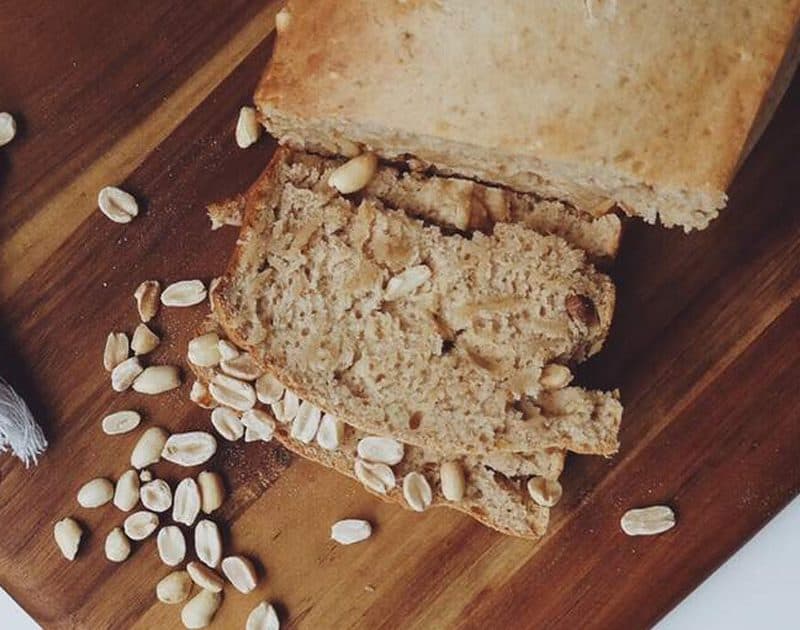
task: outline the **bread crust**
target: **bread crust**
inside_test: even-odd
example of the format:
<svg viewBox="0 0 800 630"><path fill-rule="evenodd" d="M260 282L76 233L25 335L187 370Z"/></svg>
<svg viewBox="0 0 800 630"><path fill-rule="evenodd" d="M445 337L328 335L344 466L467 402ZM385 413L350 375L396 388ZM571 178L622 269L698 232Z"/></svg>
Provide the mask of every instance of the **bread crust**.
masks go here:
<svg viewBox="0 0 800 630"><path fill-rule="evenodd" d="M474 0L399 3L394 0L289 0L290 26L278 34L274 55L254 97L269 129L285 144L340 153L345 141L360 143L390 160L412 155L428 166L571 201L587 210L611 198L633 214L688 228L703 228L726 202L725 191L745 150L759 110L771 98L778 69L800 21L800 0L766 0L755 6L749 0L585 2L481 2Z"/></svg>

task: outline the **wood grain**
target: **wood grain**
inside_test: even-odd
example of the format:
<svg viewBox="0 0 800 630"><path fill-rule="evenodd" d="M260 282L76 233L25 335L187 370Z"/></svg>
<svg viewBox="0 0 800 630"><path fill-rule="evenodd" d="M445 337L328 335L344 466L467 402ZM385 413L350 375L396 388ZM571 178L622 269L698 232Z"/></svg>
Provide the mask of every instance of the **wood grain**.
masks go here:
<svg viewBox="0 0 800 630"><path fill-rule="evenodd" d="M263 598L277 601L289 628L435 628L645 628L661 617L800 491L800 187L796 179L796 147L800 145L800 79L795 79L772 124L743 167L723 216L704 232L689 235L630 222L614 275L619 284L618 310L607 349L582 369L583 382L621 388L626 409L620 455L610 460L571 456L564 478L565 500L555 511L551 531L539 545L499 536L465 517L442 509L419 515L376 502L351 482L267 444L223 444L216 463L232 493L221 514L229 548L261 559L263 580L251 596L229 592L213 628L241 627L249 609ZM275 146L268 138L244 152L233 143L233 125L271 51L270 27L277 3L222 2L111 4L88 0L69 2L8 2L0 20L0 108L20 113L24 131L0 156L0 370L11 378L44 423L52 446L38 467L27 471L15 460L0 455L0 583L46 628L179 628L179 608L157 604L152 586L166 571L157 558L152 540L140 545L127 563L113 566L102 557L102 538L123 519L114 507L80 511L74 499L78 487L92 476L121 474L136 436L104 437L98 422L105 413L130 406L142 410L147 422L175 429L208 426L208 414L187 402L189 382L176 392L153 398L111 392L99 358L109 330L132 331L137 319L131 292L143 279L211 278L221 272L237 234L231 230L209 231L203 205L240 191L258 175ZM626 508L661 502L676 506L680 525L657 539L629 539L619 531L618 518ZM204 309L164 310L153 325L165 338L151 362L179 362ZM113 225L93 209L97 187L113 177L143 201L143 214L128 226ZM73 513L91 530L77 561L67 565L52 544L52 522ZM327 539L330 523L345 516L363 516L378 524L371 542L351 548L337 547ZM175 482L183 471L161 463L153 471Z"/></svg>

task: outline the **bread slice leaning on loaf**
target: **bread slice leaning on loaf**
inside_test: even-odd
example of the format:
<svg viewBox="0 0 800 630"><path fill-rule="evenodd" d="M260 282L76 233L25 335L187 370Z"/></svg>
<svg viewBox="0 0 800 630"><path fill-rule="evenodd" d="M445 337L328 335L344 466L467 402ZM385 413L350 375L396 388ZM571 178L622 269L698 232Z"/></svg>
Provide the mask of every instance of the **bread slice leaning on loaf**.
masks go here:
<svg viewBox="0 0 800 630"><path fill-rule="evenodd" d="M280 142L299 149L351 156L368 149L391 161L412 158L416 164L566 201L600 215L616 203L629 214L687 229L704 229L726 203L726 190L744 156L783 92L796 62L800 0L749 0L605 1L595 0L504 2L450 0L446 3L386 0L289 0L277 23L277 39L271 60L254 97L267 128Z"/></svg>
<svg viewBox="0 0 800 630"><path fill-rule="evenodd" d="M519 225L496 223L491 234L447 234L369 198L359 201L319 187L319 175L288 150L278 150L264 175L249 192L243 228L229 269L214 290L215 314L231 340L245 347L281 381L305 399L370 434L389 436L444 453L528 452L553 448L608 455L616 451L621 409L616 394L571 387L550 391L539 383L542 370L550 364L579 360L599 350L607 334L613 310L614 290L610 279L587 263L584 253L557 236L544 236Z"/></svg>
<svg viewBox="0 0 800 630"><path fill-rule="evenodd" d="M549 519L549 508L535 503L525 489L525 480L534 475L556 480L563 467L564 453L557 451L536 453L525 456L506 454L483 456L465 456L443 459L437 454L406 444L402 460L391 467L397 484L385 494L376 492L364 485L365 490L382 499L411 509L404 497L402 489L403 478L410 472L416 472L424 476L432 491L431 507L446 507L460 511L503 534L533 539L543 536L546 531ZM343 426L342 437L336 449L323 448L316 440L304 442L292 436L292 422L279 423L268 406L256 402L256 408L270 415L275 425L274 438L292 452L358 481L355 471L358 443L366 434L348 425ZM464 496L458 500L448 500L443 494L439 472L444 461L455 462L464 475ZM218 371L213 368L190 365L197 379L206 389ZM218 331L224 338L224 334L211 317L198 334ZM200 403L207 407L216 406L216 402L208 395Z"/></svg>
<svg viewBox="0 0 800 630"><path fill-rule="evenodd" d="M614 212L596 218L559 201L542 199L532 194L515 193L499 187L484 185L468 179L404 171L382 163L360 196L365 199L382 202L387 206L403 210L408 214L443 227L466 232L477 230L490 232L495 224L501 222L518 223L543 234L556 234L586 252L592 262L606 265L616 257L621 237L621 220ZM333 171L344 163L346 159L326 157L308 153L294 153L295 162L304 166L317 182L312 189L326 191L328 179ZM231 199L209 205L208 212L214 230L225 225L241 226L246 201L243 194Z"/></svg>

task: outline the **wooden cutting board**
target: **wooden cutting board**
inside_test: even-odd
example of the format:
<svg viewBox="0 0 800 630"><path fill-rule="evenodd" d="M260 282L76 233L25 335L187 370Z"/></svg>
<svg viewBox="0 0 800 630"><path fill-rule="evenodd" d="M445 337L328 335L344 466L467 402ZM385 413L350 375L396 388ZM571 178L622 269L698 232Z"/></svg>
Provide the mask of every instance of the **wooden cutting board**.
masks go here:
<svg viewBox="0 0 800 630"><path fill-rule="evenodd" d="M800 491L800 189L796 156L800 141L800 79L796 81L732 187L730 206L707 231L686 235L631 222L613 275L619 284L617 316L608 346L580 375L585 384L620 388L626 408L620 454L612 459L571 457L563 480L566 492L547 537L538 545L497 535L462 515L440 509L419 515L379 503L352 482L265 444L224 444L213 465L225 475L231 495L220 514L228 550L259 558L262 578L256 593L244 596L229 590L213 628L241 628L250 609L263 598L275 601L287 628L365 628L643 628L651 625L696 586ZM105 338L111 330L132 331L137 322L132 292L141 280L210 279L221 272L237 234L229 228L210 233L204 205L242 190L264 167L275 144L267 138L245 152L234 146L234 123L270 53L275 4L236 0L105 2L98 0L17 0L4 3L0 16L0 108L17 114L21 133L0 154L0 353L2 367L42 420L51 445L38 467L27 470L9 456L0 456L0 584L44 626L58 628L179 628L179 608L157 604L153 584L169 571L157 559L153 540L140 544L126 564L112 565L102 556L105 534L124 519L114 507L82 511L74 497L86 479L123 473L135 436L106 437L99 427L103 414L126 407L142 410L146 423L176 430L208 427L208 414L187 401L189 386L157 398L113 393L100 361ZM199 308L163 310L153 325L164 339L151 362L181 363L187 341L206 309ZM680 524L659 538L628 538L619 531L618 519L627 508L656 503L674 505ZM95 208L97 190L118 183L143 201L142 215L126 227L109 222ZM53 522L72 513L90 532L73 564L62 559L52 540ZM365 517L377 525L370 542L339 548L328 539L330 523L344 517ZM175 482L184 471L159 463L153 472Z"/></svg>

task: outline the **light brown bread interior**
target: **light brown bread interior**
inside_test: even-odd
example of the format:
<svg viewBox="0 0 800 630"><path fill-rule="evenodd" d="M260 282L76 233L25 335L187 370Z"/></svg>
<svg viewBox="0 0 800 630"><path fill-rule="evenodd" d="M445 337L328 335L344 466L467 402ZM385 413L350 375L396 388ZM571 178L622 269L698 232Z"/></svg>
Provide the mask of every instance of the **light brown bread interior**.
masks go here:
<svg viewBox="0 0 800 630"><path fill-rule="evenodd" d="M550 363L580 360L599 349L610 326L614 296L612 281L588 264L583 253L558 236L544 236L517 224L496 224L490 234L445 234L375 200L347 198L326 187L319 171L282 149L249 194L244 225L232 264L214 291L217 317L233 341L245 346L285 384L320 408L327 409L353 426L372 434L386 435L444 453L528 452L557 447L585 453L611 454L616 450L621 408L615 393L588 391L575 387L546 392L538 383L542 368ZM430 271L430 277L407 293L390 300L389 283L421 269Z"/></svg>

